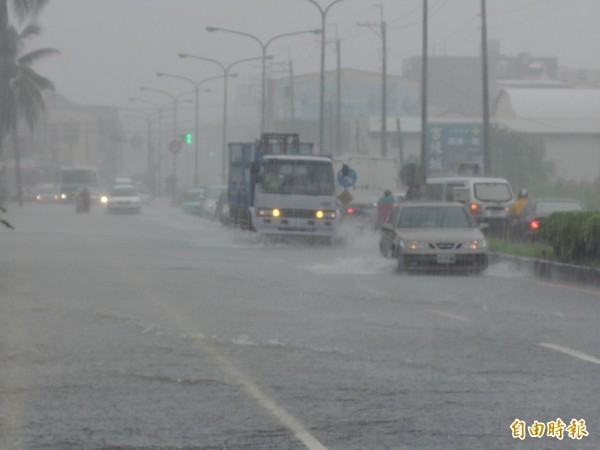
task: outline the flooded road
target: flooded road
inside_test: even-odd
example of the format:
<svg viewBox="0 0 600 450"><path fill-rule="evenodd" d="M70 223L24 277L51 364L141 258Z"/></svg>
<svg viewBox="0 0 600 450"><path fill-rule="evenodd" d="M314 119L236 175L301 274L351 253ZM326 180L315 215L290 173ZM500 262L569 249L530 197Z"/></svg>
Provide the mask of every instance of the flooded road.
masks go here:
<svg viewBox="0 0 600 450"><path fill-rule="evenodd" d="M600 388L599 338L600 292L540 282L505 265L492 266L483 276L397 275L394 262L379 257L376 234L346 230L344 242L332 247L291 242L269 242L259 237L187 215L158 200L136 215L109 215L97 208L89 214L78 214L63 205L28 205L9 209L8 217L18 229L0 234L0 449L161 448L242 449L249 448L415 449L515 448L510 426L517 418L527 423L585 419L589 435L576 442L565 433L564 442L550 436L523 439L550 448L597 448L600 426L597 400Z"/></svg>

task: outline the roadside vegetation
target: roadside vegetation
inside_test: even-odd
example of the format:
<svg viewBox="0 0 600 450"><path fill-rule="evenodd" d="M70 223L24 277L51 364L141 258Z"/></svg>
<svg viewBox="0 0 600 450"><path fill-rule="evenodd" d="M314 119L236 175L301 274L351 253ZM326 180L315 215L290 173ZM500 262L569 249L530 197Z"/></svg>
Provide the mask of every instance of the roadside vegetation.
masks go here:
<svg viewBox="0 0 600 450"><path fill-rule="evenodd" d="M544 223L541 239L533 242L529 241L523 242L512 242L506 239L490 237L488 240L490 251L517 256L540 259L546 259L559 262L596 267L600 267L600 211L588 211L586 212L574 212L556 213L549 217Z"/></svg>

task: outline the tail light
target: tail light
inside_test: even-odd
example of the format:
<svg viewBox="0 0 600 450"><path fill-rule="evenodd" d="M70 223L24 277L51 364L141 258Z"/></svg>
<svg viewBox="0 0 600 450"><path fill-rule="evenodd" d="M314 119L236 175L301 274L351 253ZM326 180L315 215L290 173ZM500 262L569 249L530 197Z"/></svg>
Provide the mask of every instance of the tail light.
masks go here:
<svg viewBox="0 0 600 450"><path fill-rule="evenodd" d="M540 226L540 221L538 220L532 220L530 223L530 228L532 231L536 231L539 230Z"/></svg>
<svg viewBox="0 0 600 450"><path fill-rule="evenodd" d="M347 208L346 212L349 214L354 214L355 210L354 208Z"/></svg>

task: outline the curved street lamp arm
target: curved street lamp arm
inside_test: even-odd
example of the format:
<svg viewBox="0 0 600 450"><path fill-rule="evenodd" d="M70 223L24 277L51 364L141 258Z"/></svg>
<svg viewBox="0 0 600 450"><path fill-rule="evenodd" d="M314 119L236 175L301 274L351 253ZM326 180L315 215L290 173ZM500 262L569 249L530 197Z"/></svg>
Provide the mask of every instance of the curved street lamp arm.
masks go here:
<svg viewBox="0 0 600 450"><path fill-rule="evenodd" d="M222 68L224 72L226 71L226 67L219 61L215 59L211 58L194 55L184 53L180 53L177 55L181 58L190 58L202 60L206 61L211 62L218 65Z"/></svg>
<svg viewBox="0 0 600 450"><path fill-rule="evenodd" d="M314 0L306 0L308 1L316 6L319 10L323 18L324 19L329 9L334 5L343 0L335 0L331 3L324 9Z"/></svg>
<svg viewBox="0 0 600 450"><path fill-rule="evenodd" d="M229 64L226 69L227 73L234 65L236 65L240 63L254 61L258 60L262 60L263 59L262 55L258 57L246 58L238 60L235 61ZM270 60L273 59L273 55L269 55L264 58Z"/></svg>
<svg viewBox="0 0 600 450"><path fill-rule="evenodd" d="M264 47L265 49L275 40L285 37L294 36L296 35L312 33L313 34L321 34L323 30L319 29L312 29L310 30L306 30L300 31L281 34L270 38L265 44Z"/></svg>
<svg viewBox="0 0 600 450"><path fill-rule="evenodd" d="M245 36L250 38L256 41L263 49L264 51L266 48L266 44L256 36L249 33L234 30L216 27L213 27L209 26L205 29L210 32L220 31Z"/></svg>
<svg viewBox="0 0 600 450"><path fill-rule="evenodd" d="M161 93L170 97L175 101L176 99L176 97L168 91L142 86L140 89L141 91L145 91L152 92Z"/></svg>
<svg viewBox="0 0 600 450"><path fill-rule="evenodd" d="M189 82L190 83L196 88L197 87L195 82L190 78L178 75L168 73L160 72L156 72L157 77L165 77L174 78Z"/></svg>

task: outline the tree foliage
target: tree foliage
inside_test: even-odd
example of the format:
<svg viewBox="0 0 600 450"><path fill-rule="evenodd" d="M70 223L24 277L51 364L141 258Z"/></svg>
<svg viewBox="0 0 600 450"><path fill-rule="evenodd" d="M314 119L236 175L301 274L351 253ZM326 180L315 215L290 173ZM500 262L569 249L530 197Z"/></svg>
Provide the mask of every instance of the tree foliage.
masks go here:
<svg viewBox="0 0 600 450"><path fill-rule="evenodd" d="M492 150L491 154L493 175L507 179L513 188L517 189L526 188L533 191L542 186L549 180L554 170L553 164L545 160L546 151L543 139L540 137L493 127L491 133Z"/></svg>

